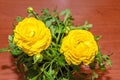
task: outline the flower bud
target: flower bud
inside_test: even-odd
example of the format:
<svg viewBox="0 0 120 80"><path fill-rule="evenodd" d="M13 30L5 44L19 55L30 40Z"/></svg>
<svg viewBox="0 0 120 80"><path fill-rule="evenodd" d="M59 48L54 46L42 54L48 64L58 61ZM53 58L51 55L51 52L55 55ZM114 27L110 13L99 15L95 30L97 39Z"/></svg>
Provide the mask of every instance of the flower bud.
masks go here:
<svg viewBox="0 0 120 80"><path fill-rule="evenodd" d="M39 62L41 62L43 60L43 56L41 54L37 54L33 56L34 63Z"/></svg>
<svg viewBox="0 0 120 80"><path fill-rule="evenodd" d="M28 13L32 13L33 12L33 8L32 7L28 7L27 10Z"/></svg>

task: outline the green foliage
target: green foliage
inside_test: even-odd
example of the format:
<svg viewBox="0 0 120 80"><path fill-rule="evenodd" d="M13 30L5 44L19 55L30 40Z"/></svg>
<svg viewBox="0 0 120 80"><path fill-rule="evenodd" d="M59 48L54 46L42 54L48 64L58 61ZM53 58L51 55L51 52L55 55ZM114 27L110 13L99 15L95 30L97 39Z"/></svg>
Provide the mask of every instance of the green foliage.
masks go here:
<svg viewBox="0 0 120 80"><path fill-rule="evenodd" d="M0 48L0 53L5 52L10 50L7 48L2 48L1 50Z"/></svg>
<svg viewBox="0 0 120 80"><path fill-rule="evenodd" d="M71 30L74 29L72 30L76 29L89 30L91 29L93 25L88 23L88 21L85 21L83 25L77 26L76 27L72 25L70 28Z"/></svg>
<svg viewBox="0 0 120 80"><path fill-rule="evenodd" d="M70 10L67 9L59 13L58 12L56 9L51 13L50 14L49 9L44 9L41 11L41 15L39 15L35 12L34 11L30 6L27 10L28 14L28 17L30 17L32 16L39 20L42 20L50 30L52 35L52 42L48 49L44 51L41 52L41 55L29 56L26 54L17 46L16 45L13 40L14 40L14 34L8 36L8 40L9 44L8 48L4 48L0 50L0 52L4 52L7 51L11 53L16 59L16 64L18 71L21 71L22 69L21 64L23 65L25 74L25 80L76 80L76 79L73 75L74 70L76 72L77 72L80 77L80 79L84 80L82 76L83 76L83 73L80 72L80 68L79 67L80 65L77 66L73 65L69 65L65 62L65 58L64 57L59 51L61 44L61 42L64 36L71 30L76 29L89 30L92 28L92 24L89 24L88 21L85 21L85 23L83 25L75 27L72 22L73 18L72 18ZM105 61L107 65L112 66L112 64L108 55L102 55L100 51L99 51L95 58L95 61L89 65L89 66L92 71L91 79L94 80L98 77L97 73L95 72L96 66L96 64L98 64L101 71L105 70L105 63L104 63ZM23 20L23 17L18 16L16 19L17 22L19 22ZM100 36L95 36L95 39L96 41L100 39L102 37Z"/></svg>
<svg viewBox="0 0 120 80"><path fill-rule="evenodd" d="M34 64L38 62L41 62L43 60L43 56L40 54L35 55L33 56Z"/></svg>
<svg viewBox="0 0 120 80"><path fill-rule="evenodd" d="M94 36L94 37L96 41L100 40L102 36Z"/></svg>
<svg viewBox="0 0 120 80"><path fill-rule="evenodd" d="M93 69L92 73L91 80L96 80L94 79L98 78L98 75Z"/></svg>
<svg viewBox="0 0 120 80"><path fill-rule="evenodd" d="M108 55L102 55L100 51L99 51L97 55L96 54L96 58L95 58L97 62L99 65L100 70L103 71L105 70L105 64L109 65L111 67L112 67L112 63ZM105 62L106 62L107 63L105 63Z"/></svg>
<svg viewBox="0 0 120 80"><path fill-rule="evenodd" d="M9 47L8 45L9 51L13 56L16 56L22 53L22 50L21 52L20 48L17 47L13 41L14 37L14 35L9 35L8 37Z"/></svg>
<svg viewBox="0 0 120 80"><path fill-rule="evenodd" d="M16 18L17 23L18 22L19 22L23 20L23 17L19 16Z"/></svg>

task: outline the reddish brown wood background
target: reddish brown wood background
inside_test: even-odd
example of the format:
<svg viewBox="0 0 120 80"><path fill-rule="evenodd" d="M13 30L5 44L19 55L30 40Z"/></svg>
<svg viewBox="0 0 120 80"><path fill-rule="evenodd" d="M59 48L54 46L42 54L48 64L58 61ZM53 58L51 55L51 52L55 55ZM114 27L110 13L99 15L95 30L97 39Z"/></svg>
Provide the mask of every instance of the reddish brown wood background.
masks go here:
<svg viewBox="0 0 120 80"><path fill-rule="evenodd" d="M103 53L108 54L113 52L114 53L112 57L111 55L112 62L113 60L113 65L112 69L108 69L108 73L103 76L105 77L101 77L100 80L120 80L120 0L18 0L0 0L0 48L5 47L8 45L7 39L8 35L12 33L12 25L11 25L13 21L18 15L23 16L27 15L26 14L26 9L28 6L32 6L39 14L40 12L40 10L44 8L50 8L50 10L52 10L56 7L57 7L59 11L63 10L67 8L71 10L72 14L75 19L74 23L77 24L81 24L85 21L83 20L87 20L94 25L92 32L97 35L102 35L103 37L99 42L99 44L101 47ZM9 53L3 53L5 54L0 54L0 80L22 80L21 76L20 74L19 76L17 72L11 56Z"/></svg>

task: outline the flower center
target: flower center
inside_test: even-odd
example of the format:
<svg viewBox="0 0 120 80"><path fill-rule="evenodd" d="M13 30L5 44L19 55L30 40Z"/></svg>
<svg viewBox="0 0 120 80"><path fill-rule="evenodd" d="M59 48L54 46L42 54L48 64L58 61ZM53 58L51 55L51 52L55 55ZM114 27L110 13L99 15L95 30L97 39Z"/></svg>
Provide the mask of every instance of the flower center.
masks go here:
<svg viewBox="0 0 120 80"><path fill-rule="evenodd" d="M30 32L29 36L32 37L36 34L35 33L34 31L30 31Z"/></svg>

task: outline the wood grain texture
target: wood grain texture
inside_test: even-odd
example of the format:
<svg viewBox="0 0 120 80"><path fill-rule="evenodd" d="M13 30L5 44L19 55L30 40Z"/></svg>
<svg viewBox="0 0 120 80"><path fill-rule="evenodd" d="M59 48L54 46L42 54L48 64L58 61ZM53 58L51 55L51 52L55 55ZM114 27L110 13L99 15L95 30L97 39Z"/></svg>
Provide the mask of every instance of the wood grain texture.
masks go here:
<svg viewBox="0 0 120 80"><path fill-rule="evenodd" d="M94 25L94 26L91 31L96 35L102 35L103 37L99 42L99 44L101 47L103 53L107 54L114 53L112 57L111 55L112 62L113 60L113 65L112 69L108 69L107 75L105 72L104 76L101 76L99 80L120 80L120 0L18 0L0 0L0 48L5 47L8 45L7 39L8 35L12 33L12 25L11 25L14 20L18 15L23 16L27 16L26 9L28 6L32 6L39 14L40 12L40 10L44 8L48 8L51 10L52 10L57 7L59 11L63 10L67 8L70 9L75 20L74 19L74 24L83 24L84 20L87 20ZM14 60L9 53L3 53L5 54L0 54L0 80L23 80L21 76L16 70L14 63Z"/></svg>

